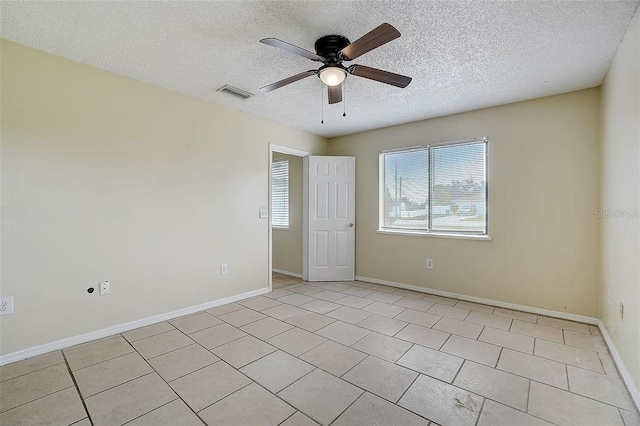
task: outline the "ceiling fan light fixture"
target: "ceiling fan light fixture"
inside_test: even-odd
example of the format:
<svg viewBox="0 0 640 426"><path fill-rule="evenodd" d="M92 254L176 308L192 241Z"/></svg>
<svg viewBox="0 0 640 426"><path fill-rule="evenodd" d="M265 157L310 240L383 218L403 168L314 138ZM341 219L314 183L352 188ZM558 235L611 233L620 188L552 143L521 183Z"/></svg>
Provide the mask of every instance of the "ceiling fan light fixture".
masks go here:
<svg viewBox="0 0 640 426"><path fill-rule="evenodd" d="M328 86L337 86L341 84L345 80L347 73L344 69L335 66L331 66L321 69L319 72L319 77L324 84Z"/></svg>
<svg viewBox="0 0 640 426"><path fill-rule="evenodd" d="M379 47L401 36L400 32L394 27L387 23L383 23L352 43L346 37L335 34L328 34L317 39L314 45L316 53L304 49L275 38L266 38L259 41L264 44L275 47L314 61L324 63L317 69L313 69L297 74L260 88L261 92L269 92L313 75L317 75L327 87L327 93L329 104L341 103L343 99L343 83L348 74L402 88L406 87L412 81L409 77L383 70L355 64L351 64L348 68L343 65L343 61L351 61L370 51Z"/></svg>

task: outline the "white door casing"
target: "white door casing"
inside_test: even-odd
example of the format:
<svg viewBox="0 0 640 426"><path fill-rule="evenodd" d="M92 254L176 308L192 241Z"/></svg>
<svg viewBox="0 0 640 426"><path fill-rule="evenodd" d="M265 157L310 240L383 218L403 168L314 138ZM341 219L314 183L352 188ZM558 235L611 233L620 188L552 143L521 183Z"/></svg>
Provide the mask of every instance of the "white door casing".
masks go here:
<svg viewBox="0 0 640 426"><path fill-rule="evenodd" d="M304 208L304 257L305 261L303 274L306 281L352 281L355 277L355 157L321 156L309 156L304 158Z"/></svg>

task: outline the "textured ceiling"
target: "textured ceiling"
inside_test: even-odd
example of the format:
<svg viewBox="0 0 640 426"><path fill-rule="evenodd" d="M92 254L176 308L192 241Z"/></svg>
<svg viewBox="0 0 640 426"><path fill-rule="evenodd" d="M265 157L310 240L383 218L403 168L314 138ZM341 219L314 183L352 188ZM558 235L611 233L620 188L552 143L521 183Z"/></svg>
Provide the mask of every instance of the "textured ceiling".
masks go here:
<svg viewBox="0 0 640 426"><path fill-rule="evenodd" d="M1 33L4 38L100 68L311 132L330 137L576 90L599 85L639 1L474 1L268 1L158 2L142 1L112 2L0 2ZM259 91L262 86L315 67L320 64L257 42L264 37L275 37L312 51L316 38L333 32L354 40L385 21L393 24L403 36L359 58L353 62L411 76L414 80L405 90L353 76L345 81L345 102L328 106L319 79L311 77L267 94ZM246 101L215 90L226 83L257 94ZM324 103L324 125L320 122ZM344 104L348 115L342 118Z"/></svg>

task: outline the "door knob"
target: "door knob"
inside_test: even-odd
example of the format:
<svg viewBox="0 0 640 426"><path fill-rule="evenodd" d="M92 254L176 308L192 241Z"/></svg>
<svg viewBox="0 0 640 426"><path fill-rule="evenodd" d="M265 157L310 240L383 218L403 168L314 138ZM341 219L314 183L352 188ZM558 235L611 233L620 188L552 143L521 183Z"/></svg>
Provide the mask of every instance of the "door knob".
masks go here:
<svg viewBox="0 0 640 426"><path fill-rule="evenodd" d="M351 228L355 225L353 223L349 223L348 227L349 226Z"/></svg>

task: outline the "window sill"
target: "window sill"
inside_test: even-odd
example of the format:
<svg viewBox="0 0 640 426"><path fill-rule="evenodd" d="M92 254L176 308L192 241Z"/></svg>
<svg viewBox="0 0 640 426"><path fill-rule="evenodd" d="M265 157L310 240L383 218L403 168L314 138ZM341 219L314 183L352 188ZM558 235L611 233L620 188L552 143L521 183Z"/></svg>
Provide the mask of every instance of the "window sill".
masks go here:
<svg viewBox="0 0 640 426"><path fill-rule="evenodd" d="M289 231L291 229L288 227L272 226L272 229L275 230Z"/></svg>
<svg viewBox="0 0 640 426"><path fill-rule="evenodd" d="M401 235L412 236L431 237L440 238L457 239L461 239L483 241L492 241L492 238L488 235L459 234L439 233L427 233L419 231L405 230L378 229L375 233L382 234Z"/></svg>

